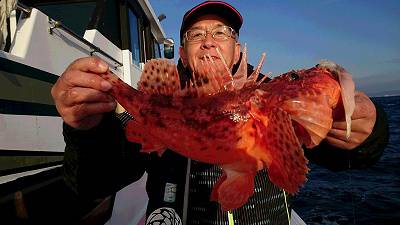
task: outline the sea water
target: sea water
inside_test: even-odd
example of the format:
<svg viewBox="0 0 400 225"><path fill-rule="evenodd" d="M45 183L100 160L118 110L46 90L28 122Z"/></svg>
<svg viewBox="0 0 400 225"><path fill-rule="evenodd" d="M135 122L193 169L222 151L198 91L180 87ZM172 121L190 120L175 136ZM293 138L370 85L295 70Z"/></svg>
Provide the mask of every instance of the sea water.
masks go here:
<svg viewBox="0 0 400 225"><path fill-rule="evenodd" d="M333 172L315 165L310 164L311 171L308 175L308 181L297 196L292 207L308 225L351 225L379 225L400 224L400 112L400 96L392 96L390 97L377 97L372 99L382 105L388 117L390 134L389 143L380 159L376 164L369 168L357 170L352 170L340 172Z"/></svg>

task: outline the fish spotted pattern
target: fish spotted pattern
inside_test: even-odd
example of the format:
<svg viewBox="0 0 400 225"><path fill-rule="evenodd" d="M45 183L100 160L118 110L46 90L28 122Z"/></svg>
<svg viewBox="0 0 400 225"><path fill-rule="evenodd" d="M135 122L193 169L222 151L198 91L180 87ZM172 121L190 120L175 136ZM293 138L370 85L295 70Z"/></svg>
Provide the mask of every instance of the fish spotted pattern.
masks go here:
<svg viewBox="0 0 400 225"><path fill-rule="evenodd" d="M254 177L258 171L267 168L269 179L275 184L292 194L296 193L306 180L307 160L303 154L302 145L311 148L319 144L326 136L332 125L332 116L335 110L345 111L348 124L350 130L350 117L354 108L354 85L350 75L341 67L331 62L323 61L318 65L309 69L291 71L273 79L267 83L257 80L265 54L253 74L247 77L247 54L245 49L238 71L233 75L227 70L222 73L216 71L211 56L192 76L192 80L185 88L181 86L176 66L168 60L151 60L146 63L137 90L126 84L115 75L110 72L100 75L112 83L111 95L135 118L126 125L126 133L128 140L142 144L142 151L147 152L157 151L159 154L168 149L198 161L219 165L225 171L213 188L211 199L220 203L223 210L229 210L241 207L254 192Z"/></svg>

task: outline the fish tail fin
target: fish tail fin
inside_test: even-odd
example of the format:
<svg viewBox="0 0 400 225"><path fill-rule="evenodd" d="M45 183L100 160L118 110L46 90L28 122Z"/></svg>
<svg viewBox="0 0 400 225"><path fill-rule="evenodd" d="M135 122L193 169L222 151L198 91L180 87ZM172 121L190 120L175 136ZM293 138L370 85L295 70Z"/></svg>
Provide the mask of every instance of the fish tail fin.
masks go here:
<svg viewBox="0 0 400 225"><path fill-rule="evenodd" d="M219 202L223 211L226 211L238 208L242 206L246 203L248 199L254 192L254 178L255 174L247 173L241 173L234 171L227 170L227 174L224 170L224 174L222 175L214 186L211 195L211 200Z"/></svg>

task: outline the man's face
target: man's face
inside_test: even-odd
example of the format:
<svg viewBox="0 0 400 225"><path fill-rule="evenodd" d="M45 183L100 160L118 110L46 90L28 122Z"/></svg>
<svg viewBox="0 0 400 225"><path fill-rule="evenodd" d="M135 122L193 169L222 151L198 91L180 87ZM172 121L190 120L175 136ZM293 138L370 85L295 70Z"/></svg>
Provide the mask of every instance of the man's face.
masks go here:
<svg viewBox="0 0 400 225"><path fill-rule="evenodd" d="M204 57L208 54L212 57L217 66L216 65L217 70L223 70L224 67L222 63L222 60L216 49L218 48L219 51L222 55L229 69L232 70L233 65L238 61L240 54L240 45L234 38L230 38L223 40L216 41L209 32L207 33L206 38L200 41L189 41L185 40L183 46L180 47L179 52L182 62L185 67L189 67L193 71L197 71L198 67L204 64L205 60L208 60ZM196 29L201 29L205 30L210 31L214 28L219 26L228 25L225 20L217 16L213 15L203 15L196 20L187 30Z"/></svg>

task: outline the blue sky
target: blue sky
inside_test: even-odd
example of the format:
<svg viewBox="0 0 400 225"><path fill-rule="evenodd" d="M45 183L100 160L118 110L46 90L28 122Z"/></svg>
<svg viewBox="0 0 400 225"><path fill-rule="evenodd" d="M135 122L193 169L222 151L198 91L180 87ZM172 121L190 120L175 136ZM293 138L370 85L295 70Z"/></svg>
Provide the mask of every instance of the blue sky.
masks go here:
<svg viewBox="0 0 400 225"><path fill-rule="evenodd" d="M400 1L378 0L291 0L261 0L243 1L227 1L240 11L244 19L239 40L243 43L247 43L250 63L256 64L263 51L267 53L267 58L263 68L263 73L272 72L274 76L295 69L311 67L318 63L320 59L327 59L332 60L340 64L353 74L357 88L370 94L385 90L400 90ZM179 29L183 15L188 9L203 1L179 0L149 0L157 15L163 13L168 17L161 23L167 36L174 38L175 42L179 44Z"/></svg>

